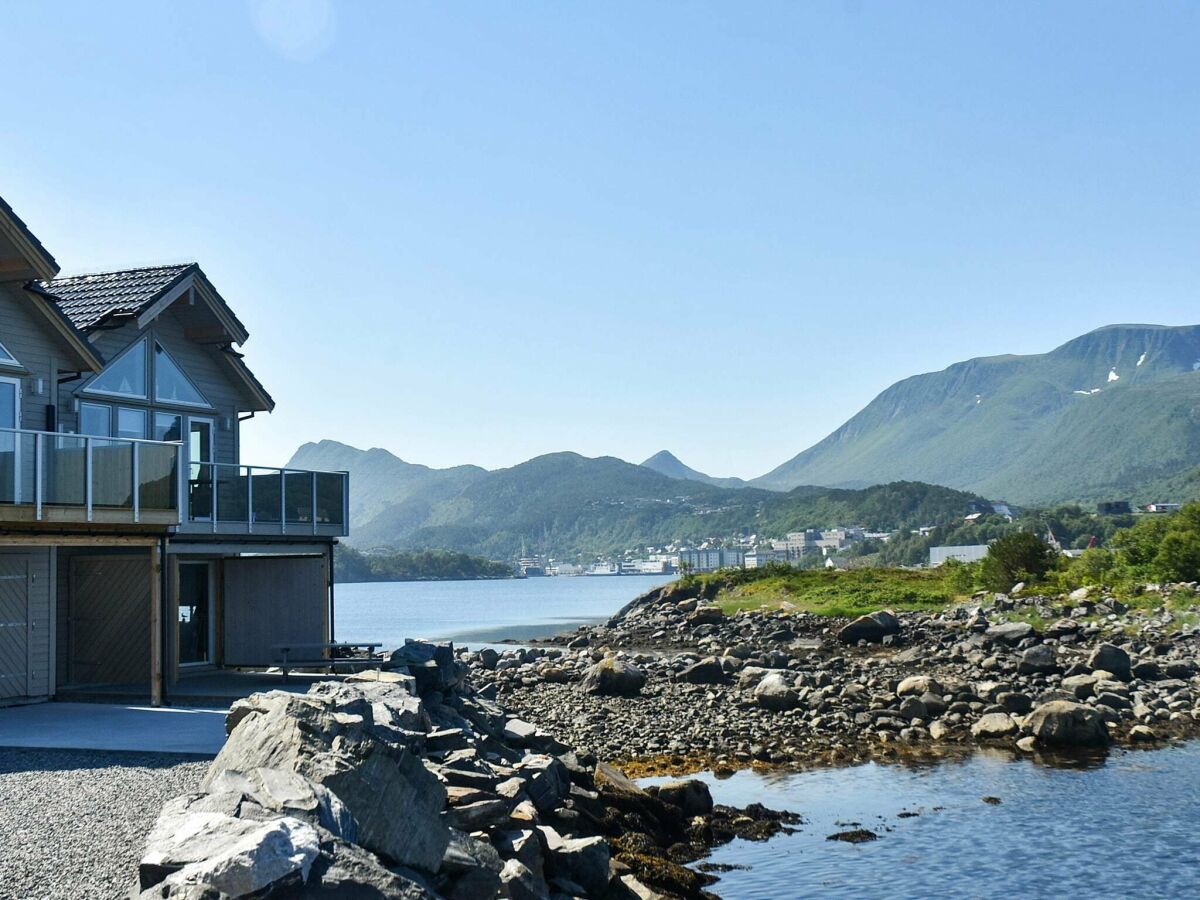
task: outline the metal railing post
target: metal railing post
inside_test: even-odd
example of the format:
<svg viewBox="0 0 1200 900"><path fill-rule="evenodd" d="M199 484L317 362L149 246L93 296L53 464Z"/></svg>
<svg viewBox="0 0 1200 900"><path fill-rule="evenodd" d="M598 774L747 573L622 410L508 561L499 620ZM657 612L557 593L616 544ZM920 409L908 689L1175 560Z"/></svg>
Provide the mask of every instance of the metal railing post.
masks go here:
<svg viewBox="0 0 1200 900"><path fill-rule="evenodd" d="M343 504L342 525L342 536L348 535L349 531L349 514L350 510L349 493L349 473L345 472L342 476L342 500Z"/></svg>
<svg viewBox="0 0 1200 900"><path fill-rule="evenodd" d="M22 503L22 473L21 433L16 431L13 435L14 452L13 450L13 501L16 506Z"/></svg>
<svg viewBox="0 0 1200 900"><path fill-rule="evenodd" d="M253 469L250 467L246 467L247 489L247 530L249 534L253 532L254 513L253 500Z"/></svg>
<svg viewBox="0 0 1200 900"><path fill-rule="evenodd" d="M44 450L43 437L42 433L36 433L35 439L34 479L35 499L35 519L41 521L43 512L44 490L43 480L44 476L44 463L43 456Z"/></svg>
<svg viewBox="0 0 1200 900"><path fill-rule="evenodd" d="M317 473L314 471L310 473L311 489L311 529L314 536L317 532Z"/></svg>
<svg viewBox="0 0 1200 900"><path fill-rule="evenodd" d="M211 506L212 532L217 533L218 513L218 471L215 463L205 463L209 466L211 497Z"/></svg>
<svg viewBox="0 0 1200 900"><path fill-rule="evenodd" d="M285 470L279 469L280 487L280 534L286 533L286 500L285 498L286 484Z"/></svg>
<svg viewBox="0 0 1200 900"><path fill-rule="evenodd" d="M84 436L85 454L85 498L86 518L90 523L93 519L93 501L94 497L93 490L93 441L92 437Z"/></svg>
<svg viewBox="0 0 1200 900"><path fill-rule="evenodd" d="M132 488L133 520L135 524L140 522L140 446L136 443L130 443L132 458Z"/></svg>

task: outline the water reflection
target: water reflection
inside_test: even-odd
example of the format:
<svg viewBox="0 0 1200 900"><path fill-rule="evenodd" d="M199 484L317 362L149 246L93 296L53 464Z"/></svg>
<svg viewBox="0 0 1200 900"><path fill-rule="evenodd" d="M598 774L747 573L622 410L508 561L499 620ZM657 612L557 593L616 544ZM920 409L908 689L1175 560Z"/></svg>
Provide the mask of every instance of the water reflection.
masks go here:
<svg viewBox="0 0 1200 900"><path fill-rule="evenodd" d="M1030 754L988 748L956 759L896 758L841 768L812 768L800 771L739 772L722 779L704 774L717 802L741 806L755 802L800 813L806 822L799 833L759 844L738 841L716 850L706 863L751 867L724 871L714 890L727 900L819 896L892 897L964 896L975 897L1198 896L1191 863L1200 851L1200 742L1176 747L1148 751ZM826 840L829 834L860 827L876 834L879 839L856 845Z"/></svg>

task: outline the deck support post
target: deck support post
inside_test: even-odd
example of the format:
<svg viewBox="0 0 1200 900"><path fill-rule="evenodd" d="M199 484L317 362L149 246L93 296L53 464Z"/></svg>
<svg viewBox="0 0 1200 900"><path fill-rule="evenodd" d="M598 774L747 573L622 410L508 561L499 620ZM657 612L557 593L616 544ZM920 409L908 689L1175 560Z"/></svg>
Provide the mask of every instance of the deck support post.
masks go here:
<svg viewBox="0 0 1200 900"><path fill-rule="evenodd" d="M162 559L159 542L155 542L150 548L150 633L151 647L150 685L151 707L162 707L164 700L164 653L162 606Z"/></svg>

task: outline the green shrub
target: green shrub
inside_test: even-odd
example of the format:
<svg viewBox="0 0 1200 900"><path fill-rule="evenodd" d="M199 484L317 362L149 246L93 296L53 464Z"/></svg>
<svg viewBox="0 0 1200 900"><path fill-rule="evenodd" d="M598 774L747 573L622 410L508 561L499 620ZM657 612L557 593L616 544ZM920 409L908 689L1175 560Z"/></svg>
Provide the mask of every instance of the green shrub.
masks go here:
<svg viewBox="0 0 1200 900"><path fill-rule="evenodd" d="M1053 567L1056 556L1053 550L1036 535L1028 532L1022 532L999 538L991 544L987 556L981 561L980 576L983 586L994 591L1008 591L1018 582L1029 582L1041 579Z"/></svg>

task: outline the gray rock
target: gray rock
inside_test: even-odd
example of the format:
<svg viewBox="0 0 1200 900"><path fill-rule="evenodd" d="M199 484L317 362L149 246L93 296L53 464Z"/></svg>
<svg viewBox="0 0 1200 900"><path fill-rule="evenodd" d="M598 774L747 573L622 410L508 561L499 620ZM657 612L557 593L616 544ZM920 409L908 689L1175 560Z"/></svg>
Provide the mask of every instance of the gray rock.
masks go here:
<svg viewBox="0 0 1200 900"><path fill-rule="evenodd" d="M598 895L605 890L609 881L610 850L607 842L603 837L573 838L562 837L555 829L548 826L538 826L545 837L549 855L550 869L554 877L567 879Z"/></svg>
<svg viewBox="0 0 1200 900"><path fill-rule="evenodd" d="M924 675L918 675L903 679L896 688L896 694L901 697L911 695L920 696L926 693L941 695L945 693L942 685L932 676Z"/></svg>
<svg viewBox="0 0 1200 900"><path fill-rule="evenodd" d="M725 672L719 660L714 657L707 657L685 668L678 676L680 681L693 684L723 684L728 680Z"/></svg>
<svg viewBox="0 0 1200 900"><path fill-rule="evenodd" d="M436 893L417 873L409 871L394 871L384 866L377 857L360 847L336 839L322 842L320 855L314 864L309 881L301 891L305 900L348 900L360 898L368 900L438 900Z"/></svg>
<svg viewBox="0 0 1200 900"><path fill-rule="evenodd" d="M217 891L223 896L238 897L256 893L281 884L304 884L320 851L320 839L316 827L299 819L283 816L265 820L244 820L216 813L192 812L181 818L160 819L148 841L147 850L139 867L139 878L143 889L153 887L165 897L177 887L197 886ZM147 872L163 873L169 871L163 879L147 881Z"/></svg>
<svg viewBox="0 0 1200 900"><path fill-rule="evenodd" d="M633 697L639 694L646 682L646 675L634 665L617 657L608 657L597 663L588 670L580 684L580 689L585 693L609 696Z"/></svg>
<svg viewBox="0 0 1200 900"><path fill-rule="evenodd" d="M1018 673L1025 674L1053 673L1060 670L1053 648L1046 644L1039 644L1025 650L1018 664Z"/></svg>
<svg viewBox="0 0 1200 900"><path fill-rule="evenodd" d="M1108 730L1096 709L1072 701L1056 700L1037 707L1024 720L1024 731L1036 738L1039 744L1049 745L1100 746L1107 745L1109 738Z"/></svg>
<svg viewBox="0 0 1200 900"><path fill-rule="evenodd" d="M347 695L360 687L339 684L340 692L277 696L265 705L268 710L245 717L236 727L212 765L203 786L206 790L225 770L247 771L262 767L294 771L334 792L359 824L359 844L399 864L436 872L449 837L439 815L446 802L446 791L409 749L378 738L372 731L373 699L386 704L383 691L399 689L386 685L371 686L372 696L361 695L357 704L345 703Z"/></svg>
<svg viewBox="0 0 1200 900"><path fill-rule="evenodd" d="M900 634L900 621L889 611L879 611L856 618L837 632L837 639L842 643L854 645L861 640L870 643L881 643L885 637L894 636Z"/></svg>
<svg viewBox="0 0 1200 900"><path fill-rule="evenodd" d="M1081 674L1064 677L1060 685L1063 689L1072 693L1079 699L1086 699L1092 695L1094 686L1097 680L1094 675L1086 674Z"/></svg>
<svg viewBox="0 0 1200 900"><path fill-rule="evenodd" d="M695 816L706 815L712 812L714 804L709 788L704 782L693 779L687 780L673 780L660 785L657 790L657 796L664 802L681 810L687 816Z"/></svg>
<svg viewBox="0 0 1200 900"><path fill-rule="evenodd" d="M983 740L1003 739L1015 735L1019 730L1017 724L1007 713L990 713L983 716L971 728L972 735Z"/></svg>
<svg viewBox="0 0 1200 900"><path fill-rule="evenodd" d="M1005 622L990 627L986 630L985 635L997 641L1011 645L1014 645L1036 633L1032 625L1021 622Z"/></svg>
<svg viewBox="0 0 1200 900"><path fill-rule="evenodd" d="M506 861L499 875L504 891L504 895L512 900L548 900L549 891L543 878L539 877L518 859L513 858Z"/></svg>
<svg viewBox="0 0 1200 900"><path fill-rule="evenodd" d="M758 705L765 709L778 712L795 709L799 704L799 698L797 693L785 676L778 672L773 672L763 677L753 692Z"/></svg>
<svg viewBox="0 0 1200 900"><path fill-rule="evenodd" d="M1088 664L1093 670L1103 670L1109 672L1118 679L1126 682L1131 680L1132 676L1131 660L1127 652L1112 644L1106 643L1098 646L1089 657Z"/></svg>

